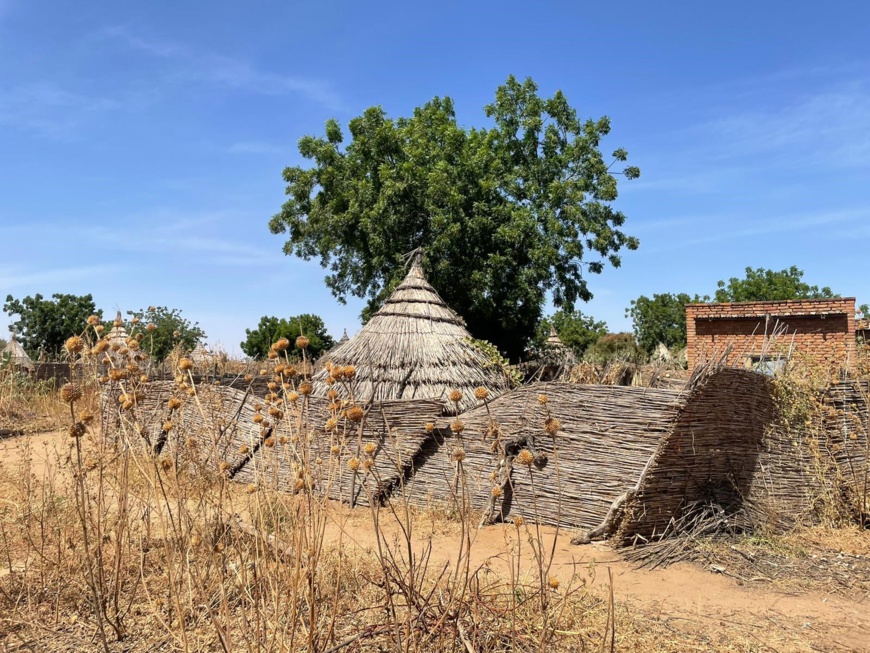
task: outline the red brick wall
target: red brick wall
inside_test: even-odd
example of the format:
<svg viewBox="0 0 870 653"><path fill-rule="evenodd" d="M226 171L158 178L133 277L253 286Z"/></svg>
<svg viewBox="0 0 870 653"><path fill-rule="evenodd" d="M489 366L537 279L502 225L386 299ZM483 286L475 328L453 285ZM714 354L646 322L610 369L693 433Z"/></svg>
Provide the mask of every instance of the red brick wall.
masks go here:
<svg viewBox="0 0 870 653"><path fill-rule="evenodd" d="M691 304L686 306L688 360L689 368L715 355L721 355L729 344L732 350L726 363L740 366L745 363L746 357L760 354L764 349L767 337L778 323L788 329L773 347L787 349L793 341L795 352L802 352L823 363L843 367L855 357L855 298L841 298L836 299L765 302Z"/></svg>

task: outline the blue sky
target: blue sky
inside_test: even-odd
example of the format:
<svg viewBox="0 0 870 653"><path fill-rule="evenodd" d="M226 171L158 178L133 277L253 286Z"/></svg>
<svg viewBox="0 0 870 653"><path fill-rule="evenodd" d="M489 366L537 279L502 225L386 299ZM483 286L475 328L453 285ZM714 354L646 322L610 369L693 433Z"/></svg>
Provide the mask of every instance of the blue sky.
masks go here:
<svg viewBox="0 0 870 653"><path fill-rule="evenodd" d="M870 302L867 256L870 232L870 4L863 2L540 2L223 2L143 2L0 0L0 296L90 292L104 311L136 309L153 304L179 308L231 353L262 315L321 314L334 335L358 329L359 300L339 305L324 286L320 265L282 255L283 238L268 233L267 222L283 201L282 167L301 162L294 145L302 135L320 132L330 116L343 123L377 103L395 117L439 94L453 97L462 125L485 125L482 109L509 74L534 77L544 95L561 88L583 117L611 116L613 128L603 149L626 147L642 178L622 184L617 206L628 216L625 231L640 238L641 248L589 282L596 299L580 309L608 322L614 331L631 329L623 313L632 298L659 292L713 293L717 279L740 276L745 267L804 268L806 281Z"/></svg>

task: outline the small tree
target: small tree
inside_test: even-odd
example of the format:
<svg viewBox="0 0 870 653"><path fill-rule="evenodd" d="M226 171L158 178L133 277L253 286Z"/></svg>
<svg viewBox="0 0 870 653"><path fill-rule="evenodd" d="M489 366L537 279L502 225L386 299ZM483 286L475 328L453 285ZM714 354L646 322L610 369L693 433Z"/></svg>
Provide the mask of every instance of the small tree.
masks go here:
<svg viewBox="0 0 870 653"><path fill-rule="evenodd" d="M747 267L745 271L746 276L742 280L732 276L728 281L720 280L717 284L718 288L714 298L716 302L772 301L837 297L829 287L812 286L802 281L804 272L795 266L779 271Z"/></svg>
<svg viewBox="0 0 870 653"><path fill-rule="evenodd" d="M606 323L602 321L596 321L593 317L584 315L581 311L572 311L558 310L553 315L543 318L537 330L535 341L535 346L539 351L543 349L550 334L551 327L555 329L562 342L579 357L583 355L588 348L608 332Z"/></svg>
<svg viewBox="0 0 870 653"><path fill-rule="evenodd" d="M324 352L330 349L334 344L332 337L327 333L323 320L319 316L311 314L303 314L286 319L269 316L262 316L256 329L246 329L246 340L241 343L241 349L249 356L256 359L266 357L272 344L282 337L288 338L293 344L298 336L304 335L309 339L308 352L313 358L317 358Z"/></svg>
<svg viewBox="0 0 870 653"><path fill-rule="evenodd" d="M126 312L133 319L138 320L146 335L142 342L142 347L145 352L149 353L156 364L160 364L179 343L185 351L192 351L200 340L205 339L206 335L196 322L191 324L189 320L182 317L180 309L170 309L166 307L157 307L151 306L147 310L131 311Z"/></svg>
<svg viewBox="0 0 870 653"><path fill-rule="evenodd" d="M639 347L647 354L651 354L661 342L670 349L686 346L686 325L685 308L686 304L708 301L709 297L691 296L685 293L674 294L673 293L655 294L651 298L643 296L631 301L631 305L626 311L626 316L632 318L635 339Z"/></svg>
<svg viewBox="0 0 870 653"><path fill-rule="evenodd" d="M51 299L46 299L40 294L28 296L21 300L16 299L11 295L7 295L3 310L10 316L17 315L19 319L11 323L21 344L28 353L35 358L41 346L49 355L59 355L67 338L80 333L86 328L88 317L95 314L100 316L102 312L97 310L91 294L81 296L55 293Z"/></svg>
<svg viewBox="0 0 870 653"><path fill-rule="evenodd" d="M602 364L612 361L639 362L643 357L643 353L636 343L632 333L609 333L599 338L586 352L584 359L595 363Z"/></svg>

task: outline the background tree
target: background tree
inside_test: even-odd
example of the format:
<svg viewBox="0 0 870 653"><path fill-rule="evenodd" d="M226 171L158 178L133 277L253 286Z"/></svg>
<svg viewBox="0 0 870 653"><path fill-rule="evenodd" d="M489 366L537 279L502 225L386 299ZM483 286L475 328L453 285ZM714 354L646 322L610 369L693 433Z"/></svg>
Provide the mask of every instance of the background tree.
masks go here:
<svg viewBox="0 0 870 653"><path fill-rule="evenodd" d="M652 298L643 296L631 301L631 305L626 311L626 316L632 318L634 335L640 349L651 355L661 342L670 349L684 347L686 343L686 327L685 304L708 301L710 297L691 296L685 293L665 294L653 294Z"/></svg>
<svg viewBox="0 0 870 653"><path fill-rule="evenodd" d="M334 345L333 338L327 333L323 320L319 316L311 314L302 314L286 319L269 316L263 316L260 320L257 328L253 330L246 329L246 340L241 343L241 348L249 357L261 359L266 356L272 344L282 337L287 337L293 344L299 335L304 334L309 340L308 352L315 359Z"/></svg>
<svg viewBox="0 0 870 653"><path fill-rule="evenodd" d="M770 301L837 297L829 287L812 286L802 281L804 272L795 266L779 271L747 267L745 271L746 276L742 280L732 276L727 283L720 279L714 298L716 302Z"/></svg>
<svg viewBox="0 0 870 653"><path fill-rule="evenodd" d="M548 290L557 308L572 312L575 302L592 298L585 274L601 272L607 263L618 267L621 248L636 249L638 241L620 231L626 217L610 206L617 196L616 173L632 179L640 175L636 166L613 172L613 166L628 159L625 149L614 150L612 163L606 163L598 145L611 128L609 118L581 121L561 91L550 98L540 98L531 78L521 83L511 76L484 110L493 126L467 129L457 125L452 99L436 98L415 110L410 118L389 119L381 107L372 107L349 123L350 142L343 146L345 136L336 120L327 121L324 137L306 136L299 141L299 154L313 162L313 167L288 167L283 172L288 200L270 222L271 232L289 234L283 250L308 260L316 257L329 270L325 283L341 302L349 295L368 298L367 316L380 305L405 274L403 254L422 246L428 279L445 300L464 317L473 336L491 341L515 360L534 335Z"/></svg>
<svg viewBox="0 0 870 653"><path fill-rule="evenodd" d="M64 341L71 336L82 333L87 325L88 317L95 314L99 316L103 313L97 310L91 294L81 296L55 293L51 299L46 299L40 294L29 296L19 300L8 294L3 309L10 317L15 315L19 318L11 324L18 335L18 340L31 357L36 358L41 347L51 356L60 355Z"/></svg>
<svg viewBox="0 0 870 653"><path fill-rule="evenodd" d="M569 311L561 310L541 320L535 338L535 346L539 351L543 348L550 333L550 328L554 327L563 343L568 347L580 358L589 347L608 332L606 323L585 315L579 311Z"/></svg>
<svg viewBox="0 0 870 653"><path fill-rule="evenodd" d="M599 364L605 364L612 361L639 362L644 358L644 353L638 346L631 333L609 333L601 337L592 345L587 350L584 356L586 360Z"/></svg>
<svg viewBox="0 0 870 653"><path fill-rule="evenodd" d="M146 310L128 311L127 315L139 319L139 328L143 329L146 335L142 342L142 349L150 355L156 364L163 362L175 346L180 343L185 351L191 352L199 341L206 338L205 332L200 328L198 323L193 323L182 317L180 310L152 306ZM153 325L153 329L149 329L149 325Z"/></svg>

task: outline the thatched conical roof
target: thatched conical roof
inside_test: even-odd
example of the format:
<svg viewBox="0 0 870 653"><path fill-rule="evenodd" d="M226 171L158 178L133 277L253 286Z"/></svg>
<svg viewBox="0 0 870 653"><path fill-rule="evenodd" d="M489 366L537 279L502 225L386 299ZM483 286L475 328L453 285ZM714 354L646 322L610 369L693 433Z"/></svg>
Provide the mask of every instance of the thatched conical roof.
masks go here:
<svg viewBox="0 0 870 653"><path fill-rule="evenodd" d="M196 346L190 353L190 358L195 364L200 365L210 363L214 357L212 353L207 350L201 342L197 342Z"/></svg>
<svg viewBox="0 0 870 653"><path fill-rule="evenodd" d="M30 370L34 370L34 362L26 352L23 347L18 341L14 332L10 332L10 339L0 355L0 359L4 359L8 356L10 361L13 366Z"/></svg>
<svg viewBox="0 0 870 653"><path fill-rule="evenodd" d="M121 346L126 346L126 342L129 337L129 334L122 324L120 325L116 324L108 333L107 338L110 344L118 344ZM120 310L118 310L115 322L122 322L122 315Z"/></svg>
<svg viewBox="0 0 870 653"><path fill-rule="evenodd" d="M419 261L415 259L406 277L380 309L354 337L334 348L322 357L320 363L330 362L336 365L354 365L357 371L353 383L354 398L358 401L399 399L433 399L445 401L449 413L461 412L478 404L473 395L474 388L485 387L493 398L509 389L510 383L503 370L474 345L462 319L449 307L427 281ZM322 367L314 379L315 393L322 394L327 391L326 379L330 372ZM450 390L460 390L463 396L458 405L448 401Z"/></svg>

